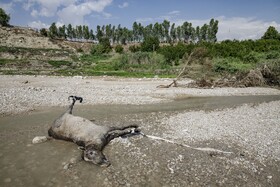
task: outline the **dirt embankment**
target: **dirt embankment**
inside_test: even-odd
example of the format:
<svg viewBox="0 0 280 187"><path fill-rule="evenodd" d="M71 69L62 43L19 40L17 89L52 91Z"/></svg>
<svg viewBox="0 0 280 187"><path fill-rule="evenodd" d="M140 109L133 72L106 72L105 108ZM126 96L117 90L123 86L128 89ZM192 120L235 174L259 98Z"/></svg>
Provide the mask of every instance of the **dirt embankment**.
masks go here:
<svg viewBox="0 0 280 187"><path fill-rule="evenodd" d="M40 35L40 34L29 28L11 27L0 27L0 38L1 38L0 42L0 46L11 47L35 48L39 48L58 49L62 49L56 44L55 44L49 40L49 38L41 36Z"/></svg>

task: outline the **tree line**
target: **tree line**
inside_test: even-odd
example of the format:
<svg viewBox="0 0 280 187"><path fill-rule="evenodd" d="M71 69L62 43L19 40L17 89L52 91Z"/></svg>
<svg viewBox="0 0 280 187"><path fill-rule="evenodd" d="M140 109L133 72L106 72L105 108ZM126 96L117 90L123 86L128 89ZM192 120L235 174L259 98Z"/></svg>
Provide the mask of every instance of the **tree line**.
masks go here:
<svg viewBox="0 0 280 187"><path fill-rule="evenodd" d="M173 43L180 42L191 43L189 42L195 43L204 41L214 43L218 40L217 39L216 35L218 31L218 20L211 19L209 23L202 26L193 27L192 23L185 21L182 25L176 26L175 23L171 24L169 20L165 20L161 23L156 22L155 24L151 24L144 26L140 23L134 22L131 29L124 27L120 25L116 26L110 24L101 26L97 25L95 33L88 26L84 25L79 25L74 27L70 24L57 27L55 23L52 23L48 30L44 28L40 30L41 34L53 38L58 38L74 40L84 40L99 41L103 38L108 38L112 44L142 43L146 37L153 37L158 39L162 43Z"/></svg>

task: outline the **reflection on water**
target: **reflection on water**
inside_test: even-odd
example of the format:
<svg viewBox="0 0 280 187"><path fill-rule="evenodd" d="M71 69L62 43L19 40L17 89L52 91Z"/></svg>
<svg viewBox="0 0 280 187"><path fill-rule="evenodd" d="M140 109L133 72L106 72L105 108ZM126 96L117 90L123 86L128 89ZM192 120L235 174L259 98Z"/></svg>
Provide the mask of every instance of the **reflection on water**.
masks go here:
<svg viewBox="0 0 280 187"><path fill-rule="evenodd" d="M52 121L64 111L64 108L56 108L49 108L28 114L4 117L0 118L0 171L0 186L74 186L74 183L71 183L65 174L65 164L74 158L79 160L80 156L80 152L75 144L62 141L49 141L41 144L31 145L32 138L39 135L47 135L47 130ZM219 97L204 97L188 98L177 100L171 102L158 104L140 105L100 105L88 106L80 104L75 109L75 114L85 117L89 119L96 118L100 119L105 118L109 115L114 116L115 120L118 121L118 116L129 114L160 112L167 112L189 110L210 110L236 106L245 103L256 103L267 102L276 100L280 100L280 96L241 96ZM95 185L104 184L103 178L107 177L97 173L104 170L96 166L80 165L80 172L79 176L87 176L89 180L83 180L78 177L74 178L77 183L82 186L88 185L91 181L95 181Z"/></svg>

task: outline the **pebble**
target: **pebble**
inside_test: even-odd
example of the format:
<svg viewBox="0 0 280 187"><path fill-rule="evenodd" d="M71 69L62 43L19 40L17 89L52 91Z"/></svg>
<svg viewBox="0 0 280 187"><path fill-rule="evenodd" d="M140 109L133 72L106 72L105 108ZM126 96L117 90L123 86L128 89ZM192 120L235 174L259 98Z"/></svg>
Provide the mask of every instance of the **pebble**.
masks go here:
<svg viewBox="0 0 280 187"><path fill-rule="evenodd" d="M69 169L70 164L68 163L64 165L63 169L65 170Z"/></svg>
<svg viewBox="0 0 280 187"><path fill-rule="evenodd" d="M37 136L33 138L32 143L35 144L42 143L46 141L47 141L47 137L45 136Z"/></svg>

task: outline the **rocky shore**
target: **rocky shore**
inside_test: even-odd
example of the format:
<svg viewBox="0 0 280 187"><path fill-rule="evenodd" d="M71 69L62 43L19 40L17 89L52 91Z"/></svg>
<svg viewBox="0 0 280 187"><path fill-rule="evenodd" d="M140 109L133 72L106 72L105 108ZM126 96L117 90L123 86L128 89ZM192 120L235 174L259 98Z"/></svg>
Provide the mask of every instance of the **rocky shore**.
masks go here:
<svg viewBox="0 0 280 187"><path fill-rule="evenodd" d="M259 87L255 88L219 88L207 89L185 88L173 88L173 87L166 89L156 87L160 85L168 84L173 80L169 79L155 79L144 78L140 79L132 78L134 79L105 77L59 77L18 75L18 76L1 75L0 90L1 103L0 108L0 116L15 114L35 110L42 107L49 106L65 106L69 104L67 100L68 96L73 95L84 97L84 103L89 105L96 104L132 104L137 105L164 102L180 98L200 96L220 96L243 95L280 95L280 90L269 88L263 88ZM185 80L180 83L185 83L190 82L190 80Z"/></svg>

